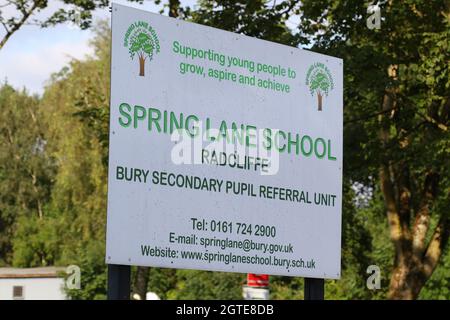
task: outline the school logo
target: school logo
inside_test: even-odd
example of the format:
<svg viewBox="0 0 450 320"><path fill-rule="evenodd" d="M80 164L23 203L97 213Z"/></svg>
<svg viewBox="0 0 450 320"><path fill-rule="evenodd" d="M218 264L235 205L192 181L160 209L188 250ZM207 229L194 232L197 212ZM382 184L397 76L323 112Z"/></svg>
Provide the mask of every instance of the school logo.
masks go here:
<svg viewBox="0 0 450 320"><path fill-rule="evenodd" d="M160 46L158 37L156 32L150 25L150 24L144 21L137 21L129 26L125 35L124 40L124 47L128 48L129 53L132 60L137 56L139 64L139 76L145 76L145 66L146 61L149 62L153 59L154 56L160 52Z"/></svg>
<svg viewBox="0 0 450 320"><path fill-rule="evenodd" d="M323 98L328 95L330 91L334 89L334 85L333 78L328 68L322 63L317 62L310 66L307 72L306 79L306 84L309 88L310 92L312 96L317 95L317 101L318 111L322 111L323 105Z"/></svg>

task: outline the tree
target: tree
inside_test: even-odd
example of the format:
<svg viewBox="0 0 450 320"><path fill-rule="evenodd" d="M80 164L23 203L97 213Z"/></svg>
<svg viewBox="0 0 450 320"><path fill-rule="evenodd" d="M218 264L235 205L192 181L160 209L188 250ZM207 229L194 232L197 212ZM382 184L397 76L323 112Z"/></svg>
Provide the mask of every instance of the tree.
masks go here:
<svg viewBox="0 0 450 320"><path fill-rule="evenodd" d="M232 300L242 299L242 286L245 280L245 275L237 273L214 272L208 271L202 271L184 270L180 269L176 271L177 279L176 286L169 291L167 295L168 299L186 299L190 300L194 299L227 300L234 299Z"/></svg>
<svg viewBox="0 0 450 320"><path fill-rule="evenodd" d="M199 0L197 9L192 12L189 8L182 10L184 18L195 22L229 31L247 35L296 47L300 43L306 40L293 33L287 25L287 22L290 16L298 12L300 6L300 2L296 0L292 0L276 1L270 2L262 0L249 1L245 0L217 0L213 1Z"/></svg>
<svg viewBox="0 0 450 320"><path fill-rule="evenodd" d="M141 32L136 35L131 36L129 52L132 59L137 55L139 62L139 76L145 76L145 63L146 59L152 60L154 51L154 44L152 36L147 33Z"/></svg>
<svg viewBox="0 0 450 320"><path fill-rule="evenodd" d="M318 64L319 68L314 69L310 69L312 73L308 73L309 88L312 96L316 93L318 100L318 111L322 111L322 105L323 97L328 95L330 89L332 89L333 84L331 76L326 72L325 66Z"/></svg>
<svg viewBox="0 0 450 320"><path fill-rule="evenodd" d="M180 0L168 0L168 2L167 6L169 10L168 15L175 18L179 16L180 10Z"/></svg>
<svg viewBox="0 0 450 320"><path fill-rule="evenodd" d="M107 25L103 24L96 29L97 36L92 43L96 55L83 61L74 60L70 61L70 68L66 67L52 76L39 103L39 112L35 112L41 128L45 128L45 136L46 145L44 155L56 169L52 176L51 193L49 197L42 197L42 219L15 219L20 226L14 231L12 260L16 266L26 267L52 264L57 265L78 265L81 269L81 290L70 290L69 294L75 298L104 298L106 293L106 267L104 263L106 208L106 189L108 142L109 96L109 75L110 33ZM22 130L28 132L31 126L20 122ZM35 214L34 210L29 210L28 216ZM28 181L18 177L17 182ZM10 160L8 164L21 164ZM9 197L15 197L9 192Z"/></svg>
<svg viewBox="0 0 450 320"><path fill-rule="evenodd" d="M45 203L49 200L54 172L54 167L53 163L46 153L46 144L45 127L39 117L39 100L35 97L30 97L25 90L20 92L15 90L5 82L0 88L0 264L11 264L13 260L13 244L19 224L19 220L31 219L40 221L44 219Z"/></svg>
<svg viewBox="0 0 450 320"><path fill-rule="evenodd" d="M344 178L368 185L378 185L383 197L390 235L394 250L394 256L388 296L397 299L415 299L435 270L448 242L449 225L450 165L448 160L450 140L448 135L450 106L449 95L450 87L448 58L445 53L449 51L449 8L445 1L389 1L381 3L382 24L380 30L370 30L366 25L367 2L363 1L353 2L338 0L302 1L302 13L301 32L311 38L314 50L344 58L345 74L344 93L345 155Z"/></svg>
<svg viewBox="0 0 450 320"><path fill-rule="evenodd" d="M106 8L109 4L109 0L61 0L62 7L53 11L49 16L43 19L32 19L37 13L49 7L49 0L6 0L5 3L0 5L0 22L3 26L4 32L0 39L0 51L12 35L25 25L30 24L42 27L46 27L66 22L70 22L74 23L82 29L86 29L90 27L92 23L92 13L96 8ZM142 3L143 0L128 0L130 1Z"/></svg>

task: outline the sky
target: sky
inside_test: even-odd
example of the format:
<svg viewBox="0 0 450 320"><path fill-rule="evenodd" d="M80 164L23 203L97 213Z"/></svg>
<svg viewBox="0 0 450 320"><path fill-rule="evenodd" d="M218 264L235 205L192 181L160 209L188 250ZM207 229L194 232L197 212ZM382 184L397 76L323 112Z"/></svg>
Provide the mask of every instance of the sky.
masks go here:
<svg viewBox="0 0 450 320"><path fill-rule="evenodd" d="M0 51L0 83L7 82L17 89L25 88L31 94L42 95L44 87L50 78L51 74L59 71L72 59L82 59L86 56L94 53L88 42L94 37L91 30L82 30L72 23L64 23L53 27L43 28L33 25L25 25L15 32ZM152 12L159 13L162 5L155 5L153 0L147 0L141 5L123 0L114 0L113 2L145 9ZM65 5L59 0L49 0L49 7L32 16L31 19L44 19L57 9ZM96 10L93 15L94 21L108 19L110 18L110 13L108 8ZM181 0L181 5L194 7L197 0ZM2 15L13 14L6 9L2 8ZM296 17L293 21L289 21L294 27L298 21ZM4 30L0 29L0 38L2 38ZM0 0L0 4L4 1Z"/></svg>
<svg viewBox="0 0 450 320"><path fill-rule="evenodd" d="M76 25L66 23L44 29L33 25L26 25L13 34L6 44L0 51L0 80L3 84L6 80L9 84L18 89L26 88L29 93L42 95L45 84L53 73L59 71L72 59L82 59L87 55L94 54L89 45L89 41L93 36L92 31L79 29ZM123 0L116 0L114 2L142 8L153 12L158 13L161 7L155 5L153 1L144 1L144 5L133 4ZM61 2L56 0L50 0L48 8L32 18L39 18L48 17L51 12L61 6ZM109 8L94 11L94 21L110 18ZM182 1L183 4L193 5L196 1ZM4 36L0 31L0 37Z"/></svg>

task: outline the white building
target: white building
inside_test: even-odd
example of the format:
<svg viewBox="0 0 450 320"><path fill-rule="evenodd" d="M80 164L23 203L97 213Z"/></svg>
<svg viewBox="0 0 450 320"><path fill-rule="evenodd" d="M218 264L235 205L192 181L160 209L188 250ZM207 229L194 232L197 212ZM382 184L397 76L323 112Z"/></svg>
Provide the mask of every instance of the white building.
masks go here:
<svg viewBox="0 0 450 320"><path fill-rule="evenodd" d="M0 300L62 300L67 299L64 289L65 281L64 276L65 272L65 268L57 267L42 267L40 268L0 268Z"/></svg>

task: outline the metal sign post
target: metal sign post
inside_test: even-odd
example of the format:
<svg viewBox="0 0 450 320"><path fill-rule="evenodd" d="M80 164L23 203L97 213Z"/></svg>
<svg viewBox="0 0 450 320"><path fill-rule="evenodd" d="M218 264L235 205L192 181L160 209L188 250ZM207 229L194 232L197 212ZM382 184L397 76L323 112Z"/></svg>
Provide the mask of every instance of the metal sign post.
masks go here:
<svg viewBox="0 0 450 320"><path fill-rule="evenodd" d="M108 264L108 281L107 296L108 300L130 300L130 281L131 267L127 265L122 265Z"/></svg>
<svg viewBox="0 0 450 320"><path fill-rule="evenodd" d="M310 278L304 278L304 299L307 300L324 300L324 279Z"/></svg>

